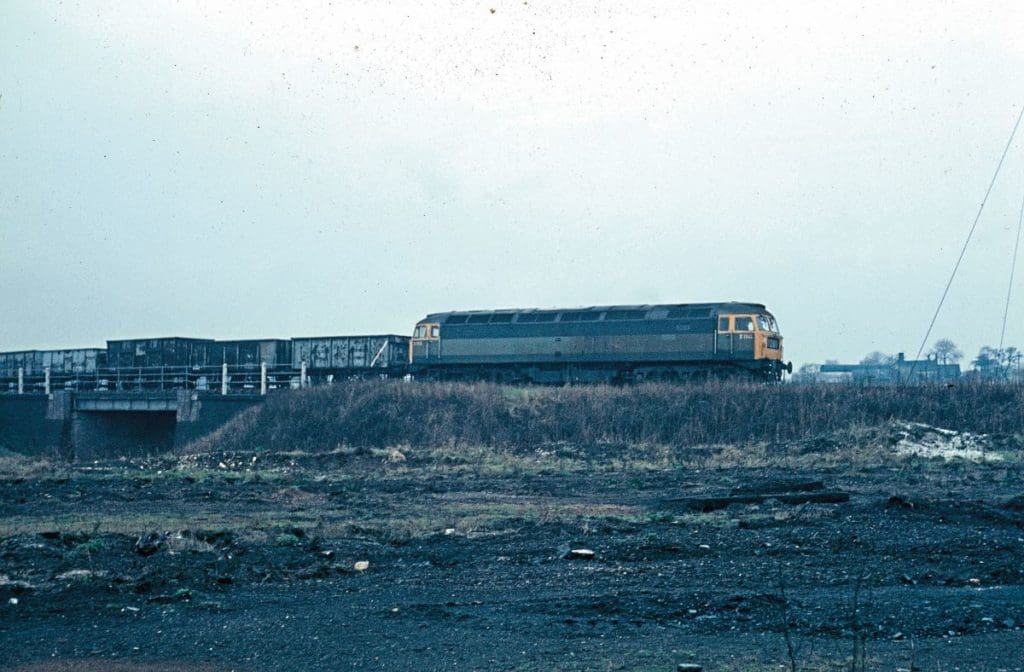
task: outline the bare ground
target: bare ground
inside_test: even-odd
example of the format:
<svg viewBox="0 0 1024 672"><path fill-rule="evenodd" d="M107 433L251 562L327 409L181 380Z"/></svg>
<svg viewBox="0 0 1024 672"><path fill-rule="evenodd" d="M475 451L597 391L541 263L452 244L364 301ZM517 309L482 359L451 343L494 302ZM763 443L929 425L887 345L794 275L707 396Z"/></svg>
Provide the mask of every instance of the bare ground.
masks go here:
<svg viewBox="0 0 1024 672"><path fill-rule="evenodd" d="M678 663L697 662L712 670L836 669L861 661L865 670L1024 670L1024 486L1019 439L944 435L919 427L889 426L787 444L740 447L603 446L585 450L558 444L530 451L454 448L341 449L328 453L212 453L65 467L9 456L0 463L0 665L18 670L332 670L337 669L674 670ZM782 492L848 493L848 502L785 504ZM572 558L572 549L592 549L594 557ZM730 496L746 500L718 508Z"/></svg>

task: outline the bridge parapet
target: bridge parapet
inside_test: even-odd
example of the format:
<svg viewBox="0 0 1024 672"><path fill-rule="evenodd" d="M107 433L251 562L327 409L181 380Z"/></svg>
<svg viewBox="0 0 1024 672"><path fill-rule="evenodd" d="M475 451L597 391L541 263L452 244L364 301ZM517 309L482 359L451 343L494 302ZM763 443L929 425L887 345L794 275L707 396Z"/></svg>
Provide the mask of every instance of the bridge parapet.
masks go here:
<svg viewBox="0 0 1024 672"><path fill-rule="evenodd" d="M54 393L73 396L72 406L75 411L82 412L171 412L177 413L182 403L181 395L174 392L85 392L81 393ZM188 393L183 396L188 400Z"/></svg>

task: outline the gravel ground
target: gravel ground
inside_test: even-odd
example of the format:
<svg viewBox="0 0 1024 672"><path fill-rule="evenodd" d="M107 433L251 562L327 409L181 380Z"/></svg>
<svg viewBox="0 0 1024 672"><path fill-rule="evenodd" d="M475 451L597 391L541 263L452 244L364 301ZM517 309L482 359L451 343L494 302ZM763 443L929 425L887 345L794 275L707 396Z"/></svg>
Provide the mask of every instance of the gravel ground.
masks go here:
<svg viewBox="0 0 1024 672"><path fill-rule="evenodd" d="M736 449L674 450L672 459L616 463L552 455L496 456L385 452L305 456L202 455L62 468L16 462L0 484L0 646L5 670L320 670L353 669L492 670L675 670L678 663L698 662L707 670L789 670L788 639L801 670L835 670L862 645L865 670L1020 670L1024 668L1024 484L1016 452L984 461L856 452L844 460L833 441L771 448L780 460L728 459ZM842 493L848 501L783 504L781 492ZM724 506L713 499L747 497Z"/></svg>

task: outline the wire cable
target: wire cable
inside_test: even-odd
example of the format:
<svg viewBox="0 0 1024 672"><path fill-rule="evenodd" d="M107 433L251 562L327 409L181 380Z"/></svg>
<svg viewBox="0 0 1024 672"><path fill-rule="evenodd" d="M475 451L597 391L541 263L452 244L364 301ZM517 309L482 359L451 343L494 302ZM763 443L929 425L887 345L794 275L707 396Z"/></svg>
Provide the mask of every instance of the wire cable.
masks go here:
<svg viewBox="0 0 1024 672"><path fill-rule="evenodd" d="M1024 228L1024 198L1022 200L1016 240L1014 249L1006 300L999 343L999 351L1002 352L1004 343L1008 314L1013 286L1015 271L1018 255L1021 237L1022 228Z"/></svg>
<svg viewBox="0 0 1024 672"><path fill-rule="evenodd" d="M1004 148L991 180L961 250L928 328L920 346L907 378L909 383L917 363L920 358L936 322L947 295L964 257L968 246L973 236L986 203L990 195L1021 121L1024 116L1024 106L1022 106L1005 147Z"/></svg>

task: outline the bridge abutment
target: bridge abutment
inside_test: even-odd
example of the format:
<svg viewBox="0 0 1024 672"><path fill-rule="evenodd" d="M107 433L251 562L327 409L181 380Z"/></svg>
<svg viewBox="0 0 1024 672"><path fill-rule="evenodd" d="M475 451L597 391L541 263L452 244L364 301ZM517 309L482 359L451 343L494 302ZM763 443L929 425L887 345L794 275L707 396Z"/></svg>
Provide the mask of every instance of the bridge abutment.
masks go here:
<svg viewBox="0 0 1024 672"><path fill-rule="evenodd" d="M90 392L58 391L50 394L0 395L0 447L13 452L64 459L89 460L159 454L184 445L215 430L240 413L261 403L264 398L253 395L228 395L204 394L187 390L167 392Z"/></svg>

